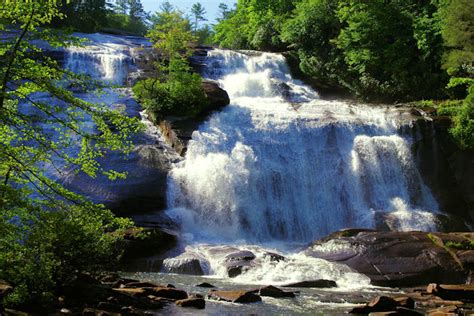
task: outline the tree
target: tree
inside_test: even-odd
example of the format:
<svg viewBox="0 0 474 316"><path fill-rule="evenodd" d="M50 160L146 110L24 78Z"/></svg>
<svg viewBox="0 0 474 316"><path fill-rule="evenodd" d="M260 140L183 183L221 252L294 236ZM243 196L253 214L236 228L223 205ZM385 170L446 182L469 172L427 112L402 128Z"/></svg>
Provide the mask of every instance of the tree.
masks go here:
<svg viewBox="0 0 474 316"><path fill-rule="evenodd" d="M443 2L440 8L440 13L443 23L442 34L446 48L444 59L443 67L451 77L448 86L451 90L457 89L455 96L461 99L464 98L457 106L445 107L438 110L439 114L453 116L453 126L450 131L457 143L463 148L474 149L474 68L473 64L474 58L474 43L473 39L474 33L474 2L466 0L451 0Z"/></svg>
<svg viewBox="0 0 474 316"><path fill-rule="evenodd" d="M129 15L131 19L139 20L143 22L147 15L140 0L128 0L129 10Z"/></svg>
<svg viewBox="0 0 474 316"><path fill-rule="evenodd" d="M175 7L168 1L164 1L160 6L160 11L164 13L173 13L171 12L175 11Z"/></svg>
<svg viewBox="0 0 474 316"><path fill-rule="evenodd" d="M15 26L0 43L0 278L13 284L16 290L6 298L7 305L29 304L37 308L52 302L54 291L72 284L81 272L97 273L115 263L119 255L116 246L121 237L120 232L132 223L128 220L116 218L110 211L67 189L45 171L53 167L59 174L65 170L76 173L83 173L93 177L103 173L111 179L122 178L127 175L115 171L103 169L97 161L111 150L127 153L134 149L129 136L141 129L138 120L126 117L99 104L93 104L78 98L65 88L71 84L83 87L90 87L91 81L84 81L84 77L64 70L53 60L45 55L40 47L34 44L39 40L45 41L55 48L70 44L79 45L81 41L54 32L45 28L54 18L64 18L59 2L19 0L0 4L0 29L5 31L6 25Z"/></svg>
<svg viewBox="0 0 474 316"><path fill-rule="evenodd" d="M129 10L129 0L116 0L115 5L115 11L120 14L127 14Z"/></svg>
<svg viewBox="0 0 474 316"><path fill-rule="evenodd" d="M106 24L107 6L106 0L57 0L61 16L57 15L51 22L52 26L61 27L65 26L74 28L74 30L85 32L95 32L99 30Z"/></svg>
<svg viewBox="0 0 474 316"><path fill-rule="evenodd" d="M197 40L190 30L190 23L178 10L170 13L162 12L155 15L158 22L147 35L152 41L154 46L160 54L161 58L156 64L155 75L151 78L139 81L133 88L134 94L145 108L152 118L159 118L167 115L182 116L195 116L205 110L208 105L203 91L201 87L202 78L198 74L191 72L188 59L192 52L190 45Z"/></svg>
<svg viewBox="0 0 474 316"><path fill-rule="evenodd" d="M219 9L219 13L220 15L217 19L218 22L228 19L230 15L231 11L228 6L228 5L224 3L220 3L218 7Z"/></svg>
<svg viewBox="0 0 474 316"><path fill-rule="evenodd" d="M207 21L206 17L205 19L205 14L207 13L205 9L202 5L201 3L197 2L191 7L191 15L193 16L194 20L194 31L196 32L198 28L198 23L202 21Z"/></svg>

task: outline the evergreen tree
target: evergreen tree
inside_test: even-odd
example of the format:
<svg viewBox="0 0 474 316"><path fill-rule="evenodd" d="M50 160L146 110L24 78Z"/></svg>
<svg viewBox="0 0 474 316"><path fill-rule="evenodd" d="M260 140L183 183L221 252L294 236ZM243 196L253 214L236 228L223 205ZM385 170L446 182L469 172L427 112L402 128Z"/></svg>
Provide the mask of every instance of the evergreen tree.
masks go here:
<svg viewBox="0 0 474 316"><path fill-rule="evenodd" d="M198 29L198 23L202 21L207 21L206 17L205 19L205 14L207 13L205 9L202 5L201 3L197 2L191 7L191 14L194 20L194 31L196 32Z"/></svg>

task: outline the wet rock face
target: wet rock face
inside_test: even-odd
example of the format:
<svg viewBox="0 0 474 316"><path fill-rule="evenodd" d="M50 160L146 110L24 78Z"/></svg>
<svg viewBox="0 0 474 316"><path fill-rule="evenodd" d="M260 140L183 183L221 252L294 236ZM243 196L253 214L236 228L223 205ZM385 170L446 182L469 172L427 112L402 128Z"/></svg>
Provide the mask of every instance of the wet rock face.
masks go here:
<svg viewBox="0 0 474 316"><path fill-rule="evenodd" d="M177 257L165 259L163 265L163 271L167 273L172 273L192 275L204 275L208 273L209 267L209 262L201 256L185 253Z"/></svg>
<svg viewBox="0 0 474 316"><path fill-rule="evenodd" d="M450 234L436 233L430 234L422 232L389 232L350 230L335 233L321 240L317 241L305 251L307 255L345 264L359 272L369 276L373 285L396 287L422 285L430 282L445 283L466 283L473 266L473 254L466 255L465 251L452 249L448 251L445 246L448 241L455 242L460 242L468 237L472 239L474 234Z"/></svg>
<svg viewBox="0 0 474 316"><path fill-rule="evenodd" d="M287 298L292 298L296 297L295 292L289 291L285 291L278 288L270 285L271 286L266 286L259 289L254 290L253 292L261 296L267 297L280 298L289 297Z"/></svg>
<svg viewBox="0 0 474 316"><path fill-rule="evenodd" d="M230 99L226 91L219 87L218 83L208 80L203 80L201 86L206 96L209 107L209 111L217 110L229 104L230 103Z"/></svg>
<svg viewBox="0 0 474 316"><path fill-rule="evenodd" d="M121 260L121 269L125 271L138 271L159 272L162 266L163 260L167 251L175 246L177 241L177 235L175 232L161 228L142 228L137 227L126 230L123 245L124 253Z"/></svg>
<svg viewBox="0 0 474 316"><path fill-rule="evenodd" d="M460 150L458 146L453 142L449 132L451 125L451 121L449 117L433 116L431 121L420 119L414 121L411 132L416 140L412 148L416 162L424 181L432 191L438 202L440 209L446 213L449 218L458 219L459 224L449 222L443 225L445 230L450 231L454 231L467 230L462 224L463 221L473 224L474 220L474 150Z"/></svg>
<svg viewBox="0 0 474 316"><path fill-rule="evenodd" d="M232 278L236 277L243 273L245 270L250 269L253 265L253 261L256 257L251 251L247 251L243 250L245 251L240 251L231 253L225 256L224 264L227 270L228 276Z"/></svg>

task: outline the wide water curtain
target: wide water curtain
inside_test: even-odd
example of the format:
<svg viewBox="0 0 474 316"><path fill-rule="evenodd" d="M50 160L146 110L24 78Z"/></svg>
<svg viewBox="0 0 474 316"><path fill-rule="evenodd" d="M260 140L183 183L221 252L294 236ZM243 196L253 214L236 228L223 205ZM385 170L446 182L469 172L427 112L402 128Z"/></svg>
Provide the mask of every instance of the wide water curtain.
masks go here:
<svg viewBox="0 0 474 316"><path fill-rule="evenodd" d="M174 167L169 178L169 193L170 213L181 219L185 230L196 235L262 241L277 240L306 242L346 227L375 227L378 222L384 222L393 229L415 229L430 230L435 228L433 213L437 211L437 204L422 180L410 153L410 138L399 135L399 112L382 107L350 104L344 101L322 101L316 92L291 77L283 56L277 54L241 53L214 49L208 58L207 77L218 81L230 95L231 103L225 110L212 116L192 137L185 160Z"/></svg>

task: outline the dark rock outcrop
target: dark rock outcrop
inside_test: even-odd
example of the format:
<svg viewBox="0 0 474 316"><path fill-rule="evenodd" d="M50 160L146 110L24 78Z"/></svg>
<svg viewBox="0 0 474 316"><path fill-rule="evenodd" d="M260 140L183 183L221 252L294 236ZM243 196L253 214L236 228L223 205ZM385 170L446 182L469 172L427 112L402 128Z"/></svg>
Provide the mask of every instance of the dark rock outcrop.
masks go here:
<svg viewBox="0 0 474 316"><path fill-rule="evenodd" d="M215 82L207 80L203 80L201 86L206 96L207 101L209 106L208 109L210 111L218 110L230 103L230 99L226 91L219 87L219 85Z"/></svg>
<svg viewBox="0 0 474 316"><path fill-rule="evenodd" d="M225 256L224 264L227 270L228 276L232 278L238 276L248 269L252 267L255 256L252 252L248 251L238 251L229 254Z"/></svg>
<svg viewBox="0 0 474 316"><path fill-rule="evenodd" d="M205 258L191 254L185 253L177 257L165 259L163 265L163 271L167 273L172 273L192 275L204 275L208 272L209 268L209 264Z"/></svg>
<svg viewBox="0 0 474 316"><path fill-rule="evenodd" d="M183 116L183 117L170 116L160 119L151 117L150 119L159 126L163 137L168 145L172 147L179 155L183 156L186 152L187 144L192 137L192 134L207 117L210 112L222 109L231 102L226 91L220 88L216 82L205 80L202 83L202 88L206 96L207 107L205 111L194 117Z"/></svg>
<svg viewBox="0 0 474 316"><path fill-rule="evenodd" d="M446 283L466 283L472 270L473 254L461 256L465 251L446 248L447 241L458 242L467 238L474 239L474 234L470 233L465 234L457 233L447 234L443 233L405 232L387 232L360 230L342 230L314 243L305 251L307 255L328 260L342 263L369 277L373 285L396 287L421 285L429 282ZM329 243L330 247L325 247Z"/></svg>
<svg viewBox="0 0 474 316"><path fill-rule="evenodd" d="M295 292L289 291L285 291L278 288L270 285L270 286L261 287L261 288L251 291L261 296L267 297L280 298L289 297L287 298L292 298L296 297Z"/></svg>
<svg viewBox="0 0 474 316"><path fill-rule="evenodd" d="M412 147L417 165L424 181L432 191L438 202L440 207L448 216L442 228L447 231L454 231L467 230L462 222L474 223L474 150L462 150L454 143L449 131L452 124L450 117L434 116L434 109L421 109L425 115L431 115L430 120L423 118L415 120L411 132L415 140Z"/></svg>
<svg viewBox="0 0 474 316"><path fill-rule="evenodd" d="M208 298L221 301L225 301L235 303L252 303L261 301L261 297L255 294L251 291L236 290L234 291L212 291L208 293Z"/></svg>
<svg viewBox="0 0 474 316"><path fill-rule="evenodd" d="M196 287L209 288L215 288L215 286L209 283L205 282L201 283L197 285L196 286Z"/></svg>
<svg viewBox="0 0 474 316"><path fill-rule="evenodd" d="M443 299L448 300L458 300L465 301L474 302L474 285L457 285L435 284L430 284L427 288L427 293L436 295Z"/></svg>
<svg viewBox="0 0 474 316"><path fill-rule="evenodd" d="M185 299L176 301L176 305L183 307L191 307L199 309L205 309L205 300L202 298L197 297L193 297L191 298Z"/></svg>
<svg viewBox="0 0 474 316"><path fill-rule="evenodd" d="M153 228L132 228L126 231L124 243L124 253L122 257L121 264L122 269L129 271L144 271L157 272L161 270L163 260L160 254L164 255L167 251L176 245L177 239L177 235L167 229Z"/></svg>

